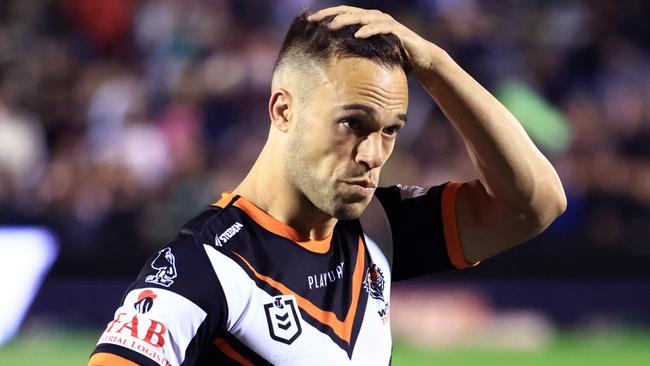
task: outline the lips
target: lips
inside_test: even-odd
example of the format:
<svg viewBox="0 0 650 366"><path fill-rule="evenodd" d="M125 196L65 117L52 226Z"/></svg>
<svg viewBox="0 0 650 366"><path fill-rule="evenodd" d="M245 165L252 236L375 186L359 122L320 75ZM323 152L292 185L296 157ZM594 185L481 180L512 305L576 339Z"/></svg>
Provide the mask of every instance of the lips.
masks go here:
<svg viewBox="0 0 650 366"><path fill-rule="evenodd" d="M376 188L376 184L370 180L361 179L359 180L350 180L342 181L347 187L345 191L348 198L354 201L365 201L374 194Z"/></svg>
<svg viewBox="0 0 650 366"><path fill-rule="evenodd" d="M373 189L376 188L376 184L373 182L369 180L352 180L344 182L353 185L357 185L362 187L365 188L369 188Z"/></svg>

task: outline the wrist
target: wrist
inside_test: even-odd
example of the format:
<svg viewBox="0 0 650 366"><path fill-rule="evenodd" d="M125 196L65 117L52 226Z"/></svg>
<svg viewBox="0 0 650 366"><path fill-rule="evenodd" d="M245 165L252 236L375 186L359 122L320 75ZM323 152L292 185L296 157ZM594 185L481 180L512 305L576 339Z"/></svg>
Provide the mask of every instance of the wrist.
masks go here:
<svg viewBox="0 0 650 366"><path fill-rule="evenodd" d="M427 42L428 44L422 52L421 60L413 60L413 75L422 82L436 75L440 74L440 70L444 67L445 64L453 61L447 52L433 43Z"/></svg>

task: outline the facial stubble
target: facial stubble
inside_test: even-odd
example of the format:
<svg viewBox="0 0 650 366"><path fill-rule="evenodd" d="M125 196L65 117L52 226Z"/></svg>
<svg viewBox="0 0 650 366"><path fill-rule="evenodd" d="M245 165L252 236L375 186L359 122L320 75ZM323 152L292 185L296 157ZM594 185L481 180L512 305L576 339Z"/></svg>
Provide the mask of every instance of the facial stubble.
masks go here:
<svg viewBox="0 0 650 366"><path fill-rule="evenodd" d="M287 143L284 153L284 163L285 172L289 182L293 185L297 193L301 195L300 199L311 205L322 212L332 217L342 220L349 220L357 218L362 214L369 202L347 202L337 189L338 180L331 176L334 172L319 172L325 176L319 176L318 172L314 166L313 161L318 158L309 156L306 135L308 131L307 121L301 120L296 122L295 130Z"/></svg>

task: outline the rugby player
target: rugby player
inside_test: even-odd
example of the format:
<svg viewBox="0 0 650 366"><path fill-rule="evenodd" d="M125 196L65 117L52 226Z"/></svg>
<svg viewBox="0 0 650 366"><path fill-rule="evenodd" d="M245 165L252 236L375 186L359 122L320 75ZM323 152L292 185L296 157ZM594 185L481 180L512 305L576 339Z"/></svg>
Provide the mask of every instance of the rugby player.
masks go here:
<svg viewBox="0 0 650 366"><path fill-rule="evenodd" d="M268 139L252 169L238 187L225 194L182 228L176 238L152 257L127 292L91 356L89 365L212 365L229 364L320 365L385 365L391 363L390 306L390 282L473 265L541 233L566 207L566 197L555 169L534 145L514 116L435 44L425 40L383 12L340 6L300 15L293 21L277 59L268 108L270 123ZM463 138L479 179L466 182L451 182L427 188L408 186L377 187L381 168L392 152L399 131L407 124L407 75L411 70Z"/></svg>

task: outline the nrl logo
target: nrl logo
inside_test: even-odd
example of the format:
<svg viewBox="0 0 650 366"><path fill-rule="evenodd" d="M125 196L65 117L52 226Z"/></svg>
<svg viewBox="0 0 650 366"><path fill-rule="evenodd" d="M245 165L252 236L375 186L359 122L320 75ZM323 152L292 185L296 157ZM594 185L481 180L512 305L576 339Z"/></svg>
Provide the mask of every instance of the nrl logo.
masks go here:
<svg viewBox="0 0 650 366"><path fill-rule="evenodd" d="M381 270L377 265L373 263L367 270L364 282L364 287L372 298L380 300L385 303L385 300L383 294L385 283L383 274Z"/></svg>
<svg viewBox="0 0 650 366"><path fill-rule="evenodd" d="M165 287L169 287L174 283L173 279L177 277L177 273L175 265L175 258L171 251L171 248L167 247L158 252L158 254L151 264L152 268L158 271L156 274L146 276L145 282L157 284Z"/></svg>
<svg viewBox="0 0 650 366"><path fill-rule="evenodd" d="M300 317L297 308L295 297L292 295L276 296L273 302L264 305L265 312L270 335L272 339L289 345L299 337L302 331L300 321Z"/></svg>

